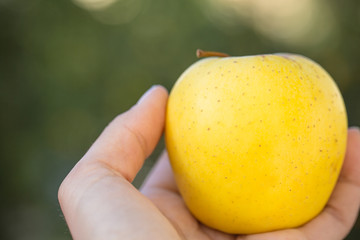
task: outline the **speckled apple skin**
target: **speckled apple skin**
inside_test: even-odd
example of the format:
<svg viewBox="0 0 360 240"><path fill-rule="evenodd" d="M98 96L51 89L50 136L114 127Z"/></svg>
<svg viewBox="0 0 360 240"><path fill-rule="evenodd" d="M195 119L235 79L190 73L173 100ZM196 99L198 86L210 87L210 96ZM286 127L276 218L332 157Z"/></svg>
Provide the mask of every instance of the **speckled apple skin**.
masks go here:
<svg viewBox="0 0 360 240"><path fill-rule="evenodd" d="M179 78L171 91L167 106L165 138L170 160L179 190L191 213L203 224L227 233L246 234L263 232L299 226L314 218L323 208L331 195L342 165L346 147L347 131L347 118L343 99L334 81L323 68L311 60L300 55L286 54L257 55L256 56L219 58L213 57L200 60L188 68Z"/></svg>

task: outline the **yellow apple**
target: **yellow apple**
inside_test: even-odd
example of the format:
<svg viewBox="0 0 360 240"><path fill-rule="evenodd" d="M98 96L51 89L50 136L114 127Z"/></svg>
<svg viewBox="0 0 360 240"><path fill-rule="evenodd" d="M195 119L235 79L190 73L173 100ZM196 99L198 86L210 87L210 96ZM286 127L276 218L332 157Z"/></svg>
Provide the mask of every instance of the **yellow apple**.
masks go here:
<svg viewBox="0 0 360 240"><path fill-rule="evenodd" d="M189 210L203 224L227 233L245 234L263 232L294 227L304 224L321 212L329 198L336 183L342 164L345 152L347 135L347 120L346 111L342 97L334 81L324 69L313 61L303 56L291 54L269 54L240 57L210 57L202 59L190 66L179 78L171 91L167 107L165 137L170 160L179 190Z"/></svg>

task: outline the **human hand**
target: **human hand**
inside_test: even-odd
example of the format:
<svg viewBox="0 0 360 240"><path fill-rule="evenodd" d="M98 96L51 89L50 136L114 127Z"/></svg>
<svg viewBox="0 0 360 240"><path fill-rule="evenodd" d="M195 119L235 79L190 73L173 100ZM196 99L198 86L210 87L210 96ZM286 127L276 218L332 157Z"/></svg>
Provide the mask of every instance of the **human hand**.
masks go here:
<svg viewBox="0 0 360 240"><path fill-rule="evenodd" d="M147 156L152 152L162 133L164 123L167 92L161 87L155 87L148 91L133 108L114 119L104 131L85 155L64 180L59 190L59 200L67 223L74 239L199 239L274 240L296 239L337 240L345 237L353 225L358 212L360 201L360 135L359 130L353 129L349 130L348 147L344 166L338 183L329 202L322 213L304 226L294 229L281 230L269 233L241 236L226 234L207 227L198 222L189 212L177 190L166 153L162 155L143 186L141 194L130 183L138 172Z"/></svg>

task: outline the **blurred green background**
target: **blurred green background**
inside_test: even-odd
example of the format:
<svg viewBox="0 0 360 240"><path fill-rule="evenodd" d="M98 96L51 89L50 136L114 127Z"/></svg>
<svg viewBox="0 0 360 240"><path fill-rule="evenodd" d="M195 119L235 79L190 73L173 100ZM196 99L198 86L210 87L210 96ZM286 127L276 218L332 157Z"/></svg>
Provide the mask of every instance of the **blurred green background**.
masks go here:
<svg viewBox="0 0 360 240"><path fill-rule="evenodd" d="M57 189L62 180L112 118L131 107L146 89L155 84L162 84L169 89L184 70L195 61L195 50L199 48L226 52L233 55L247 55L278 52L293 52L305 55L320 63L335 79L344 97L348 113L349 125L360 125L360 0L271 0L44 0L0 0L0 85L1 111L0 126L1 130L0 193L0 239L37 239L71 239L57 201ZM133 184L138 187L163 146L163 141L147 162ZM358 221L348 239L360 239L360 221Z"/></svg>

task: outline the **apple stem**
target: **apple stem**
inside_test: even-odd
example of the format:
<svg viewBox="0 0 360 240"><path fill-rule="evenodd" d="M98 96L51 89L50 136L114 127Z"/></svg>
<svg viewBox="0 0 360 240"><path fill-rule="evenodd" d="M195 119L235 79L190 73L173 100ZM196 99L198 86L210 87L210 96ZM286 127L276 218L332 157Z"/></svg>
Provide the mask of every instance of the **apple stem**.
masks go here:
<svg viewBox="0 0 360 240"><path fill-rule="evenodd" d="M225 53L209 51L204 51L200 49L197 49L196 54L197 58L210 57L228 57L229 55Z"/></svg>

